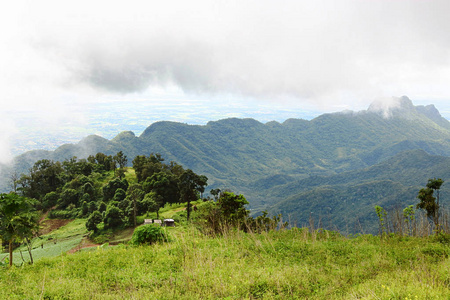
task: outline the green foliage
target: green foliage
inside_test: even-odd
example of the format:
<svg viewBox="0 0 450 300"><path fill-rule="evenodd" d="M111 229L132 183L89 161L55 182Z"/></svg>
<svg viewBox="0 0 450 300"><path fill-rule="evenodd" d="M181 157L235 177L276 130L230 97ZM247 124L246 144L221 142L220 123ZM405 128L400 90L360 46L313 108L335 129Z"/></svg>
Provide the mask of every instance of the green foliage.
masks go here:
<svg viewBox="0 0 450 300"><path fill-rule="evenodd" d="M95 190L91 182L88 182L86 183L82 186L81 192L84 194L87 194L92 197L95 195Z"/></svg>
<svg viewBox="0 0 450 300"><path fill-rule="evenodd" d="M8 194L0 194L0 234L1 240L9 243L9 253L10 267L13 263L12 248L14 242L20 242L25 239L31 239L37 232L39 228L38 221L39 223L39 217L33 206L35 204L33 200L18 195L14 193Z"/></svg>
<svg viewBox="0 0 450 300"><path fill-rule="evenodd" d="M77 210L51 210L48 215L48 218L53 219L74 219L78 217L79 211Z"/></svg>
<svg viewBox="0 0 450 300"><path fill-rule="evenodd" d="M191 206L191 202L196 201L199 197L198 193L203 193L207 184L207 177L203 175L199 175L195 174L192 170L188 169L182 173L179 180L178 185L180 192L180 199L188 204L186 209L187 213L187 222L190 218Z"/></svg>
<svg viewBox="0 0 450 300"><path fill-rule="evenodd" d="M119 168L123 169L127 164L127 162L128 160L126 155L124 155L123 151L119 151L113 158L113 159L119 166Z"/></svg>
<svg viewBox="0 0 450 300"><path fill-rule="evenodd" d="M126 195L126 193L122 188L118 188L115 192L113 199L113 201L121 202L121 201L125 199Z"/></svg>
<svg viewBox="0 0 450 300"><path fill-rule="evenodd" d="M434 222L436 230L439 231L439 225L440 227L439 218L439 210L440 206L439 201L439 190L444 182L442 179L438 179L434 178L435 179L429 179L426 188L422 188L418 193L417 198L421 201L415 206L419 209L422 209L426 211L427 217ZM435 191L438 197L434 197L434 193Z"/></svg>
<svg viewBox="0 0 450 300"><path fill-rule="evenodd" d="M111 229L119 227L123 225L124 223L124 216L123 211L122 211L118 208L114 206L108 206L103 220L105 229Z"/></svg>
<svg viewBox="0 0 450 300"><path fill-rule="evenodd" d="M108 184L103 187L103 198L106 203L110 200L112 200L116 192L116 190L121 189L125 191L128 189L128 185L129 185L126 179L121 180L120 178L116 178L106 183Z"/></svg>
<svg viewBox="0 0 450 300"><path fill-rule="evenodd" d="M71 204L77 204L78 202L79 196L78 192L74 189L67 188L69 189L66 189L62 192L58 201L58 207L62 209L63 209L70 205Z"/></svg>
<svg viewBox="0 0 450 300"><path fill-rule="evenodd" d="M383 207L377 205L376 207L375 205L375 209L379 222L380 237L381 236L388 234L388 231L386 225L386 219L387 213L384 208L381 208Z"/></svg>
<svg viewBox="0 0 450 300"><path fill-rule="evenodd" d="M169 241L169 237L166 231L158 225L148 224L140 226L135 229L130 243L134 245L151 244L158 242L165 242Z"/></svg>
<svg viewBox="0 0 450 300"><path fill-rule="evenodd" d="M145 195L143 200L141 201L141 205L140 205L142 210L139 211L147 213L150 212L156 212L157 214L157 218L159 218L159 210L160 208L163 204L163 199L161 196L154 192L150 192Z"/></svg>
<svg viewBox="0 0 450 300"><path fill-rule="evenodd" d="M407 224L409 235L415 235L415 231L413 226L413 222L414 224L416 218L415 215L414 205L409 205L409 206L403 209L403 215Z"/></svg>
<svg viewBox="0 0 450 300"><path fill-rule="evenodd" d="M44 210L47 210L52 207L56 205L60 197L58 193L53 191L53 192L48 193L44 196L43 201L43 206Z"/></svg>
<svg viewBox="0 0 450 300"><path fill-rule="evenodd" d="M95 233L96 233L98 229L97 225L101 223L103 219L102 216L102 214L98 211L94 211L89 217L87 220L86 225L87 230L92 231Z"/></svg>
<svg viewBox="0 0 450 300"><path fill-rule="evenodd" d="M272 218L268 217L268 212L263 210L262 215L261 215L255 218L248 218L246 222L246 225L249 231L250 230L260 233L264 231L269 231L279 229L283 229L287 228L288 224L288 222L283 222L282 219L282 215L280 214L276 216L272 216Z"/></svg>
<svg viewBox="0 0 450 300"><path fill-rule="evenodd" d="M235 223L244 221L248 215L249 211L245 209L245 205L250 204L242 194L236 195L234 193L225 191L221 194L218 200L218 205L221 212L226 222Z"/></svg>
<svg viewBox="0 0 450 300"><path fill-rule="evenodd" d="M107 207L106 203L102 201L101 201L98 206L98 211L102 213L106 211Z"/></svg>
<svg viewBox="0 0 450 300"><path fill-rule="evenodd" d="M201 230L208 234L221 234L230 229L228 228L247 229L250 225L255 225L254 220L249 218L249 211L244 207L249 203L242 194L236 195L231 192L227 191L220 194L220 197L217 202L209 201L195 207L194 212L194 218L195 224L201 228Z"/></svg>
<svg viewBox="0 0 450 300"><path fill-rule="evenodd" d="M41 200L46 194L56 190L60 186L64 183L64 170L60 162L54 162L50 160L46 159L42 159L37 161L30 170L30 175L22 175L19 181L19 189L24 196Z"/></svg>

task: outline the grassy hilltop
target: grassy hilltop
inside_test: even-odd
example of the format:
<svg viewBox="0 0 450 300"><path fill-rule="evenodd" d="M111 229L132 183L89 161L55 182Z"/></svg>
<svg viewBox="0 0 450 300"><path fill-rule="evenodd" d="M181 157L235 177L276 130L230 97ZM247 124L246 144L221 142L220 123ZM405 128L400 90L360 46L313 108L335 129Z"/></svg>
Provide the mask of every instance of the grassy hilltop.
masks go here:
<svg viewBox="0 0 450 300"><path fill-rule="evenodd" d="M450 295L450 267L448 238L393 237L385 239L369 235L348 238L333 232L293 228L288 230L264 232L260 234L232 230L221 236L205 236L190 225L167 229L172 242L137 247L124 244L112 247L96 247L70 254L64 253L52 258L42 258L33 265L0 269L0 298L5 299L447 299Z"/></svg>
<svg viewBox="0 0 450 300"><path fill-rule="evenodd" d="M313 223L308 227L258 230L258 227L223 226L217 231L205 230L207 222L223 219L207 212L216 212L217 202L199 200L192 203L198 209L192 212L192 222L186 222L186 203L168 203L159 210L160 218L173 218L178 222L176 227L162 229L169 235L169 241L137 246L129 242L134 229L129 224L106 230L104 222L97 225L97 232L88 232L85 218L70 220L44 218L41 222L41 236L32 240L34 262L31 266L25 248L15 249L13 267L0 267L0 299L7 299L445 299L450 297L450 236L444 234L416 236L393 234L380 236L366 235L356 235L344 236L337 232L314 228ZM77 177L67 182L58 193L65 196L64 189L76 188L75 182L92 180L94 202L107 202L108 207L121 206L117 196L107 201L100 191L114 180L114 171L104 171L101 176L96 173L87 177ZM82 205L73 202L65 208L66 202L61 198L48 216L68 215L83 215ZM136 182L136 171L128 167L123 175L129 183ZM155 212L138 215L138 224L142 224L144 218L156 218ZM78 188L86 190L86 183Z"/></svg>

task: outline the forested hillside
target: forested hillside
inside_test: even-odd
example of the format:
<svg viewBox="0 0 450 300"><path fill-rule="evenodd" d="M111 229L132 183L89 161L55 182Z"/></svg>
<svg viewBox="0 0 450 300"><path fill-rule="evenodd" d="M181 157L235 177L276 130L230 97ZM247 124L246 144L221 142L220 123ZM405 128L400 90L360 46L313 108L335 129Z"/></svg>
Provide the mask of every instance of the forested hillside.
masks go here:
<svg viewBox="0 0 450 300"><path fill-rule="evenodd" d="M417 188L424 185L428 178L441 176L445 181L448 176L446 168L450 154L450 123L441 116L434 106L414 106L409 98L401 97L397 106L382 110L374 103L367 111L326 114L309 121L298 119L289 119L282 123L270 122L264 124L252 119L227 119L209 123L203 126L196 126L172 122L158 122L151 125L139 137L131 132L123 132L110 141L97 136L88 136L76 145L64 145L53 151L32 151L15 158L15 169L24 172L38 159L63 160L75 156L81 158L101 152L111 156L120 151L129 157L158 153L168 161L176 161L185 167L208 177L208 189L227 188L247 196L253 213L258 213L265 209L275 212L281 211L299 224L307 222L312 211L318 218L326 215L337 228L352 227L355 221L373 228L369 211L376 204L391 207L395 205L404 206L415 201ZM8 175L3 180L3 190L7 187Z"/></svg>

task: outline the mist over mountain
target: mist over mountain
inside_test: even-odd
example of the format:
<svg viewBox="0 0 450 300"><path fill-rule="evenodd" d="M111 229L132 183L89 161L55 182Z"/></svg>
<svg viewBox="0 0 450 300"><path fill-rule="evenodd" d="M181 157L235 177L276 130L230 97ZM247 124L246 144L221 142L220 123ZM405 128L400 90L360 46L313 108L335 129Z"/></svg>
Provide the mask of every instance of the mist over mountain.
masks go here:
<svg viewBox="0 0 450 300"><path fill-rule="evenodd" d="M24 173L39 159L63 160L76 156L81 159L100 151L111 156L121 150L128 156L130 165L134 156L159 153L168 161L175 161L199 174L204 174L209 178L207 191L212 188L229 189L246 196L254 213L267 209L272 213L281 212L299 226L307 222L312 212L317 219L326 216L336 228L352 227L356 223L373 231L374 214L373 205L383 205L387 208L414 203L418 188L425 185L428 178L433 177L449 178L450 136L450 122L443 118L434 106L414 106L411 100L404 96L371 103L368 110L357 112L347 111L322 115L310 121L299 119L289 119L281 123L273 121L265 124L253 119L225 119L201 125L192 125L163 121L152 124L138 137L131 131L122 132L111 141L95 135L86 137L76 144L63 145L54 151L29 151L15 158L13 169ZM7 190L9 177L3 167L2 190Z"/></svg>

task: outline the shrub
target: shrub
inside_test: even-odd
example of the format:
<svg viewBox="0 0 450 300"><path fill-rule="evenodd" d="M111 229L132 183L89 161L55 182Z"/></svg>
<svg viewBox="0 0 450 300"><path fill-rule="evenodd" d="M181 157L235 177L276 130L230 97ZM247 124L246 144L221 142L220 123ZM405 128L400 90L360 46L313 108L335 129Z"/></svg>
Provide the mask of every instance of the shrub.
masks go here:
<svg viewBox="0 0 450 300"><path fill-rule="evenodd" d="M150 224L140 226L135 229L132 237L130 243L134 245L151 244L157 242L165 242L169 241L169 236L162 227Z"/></svg>

